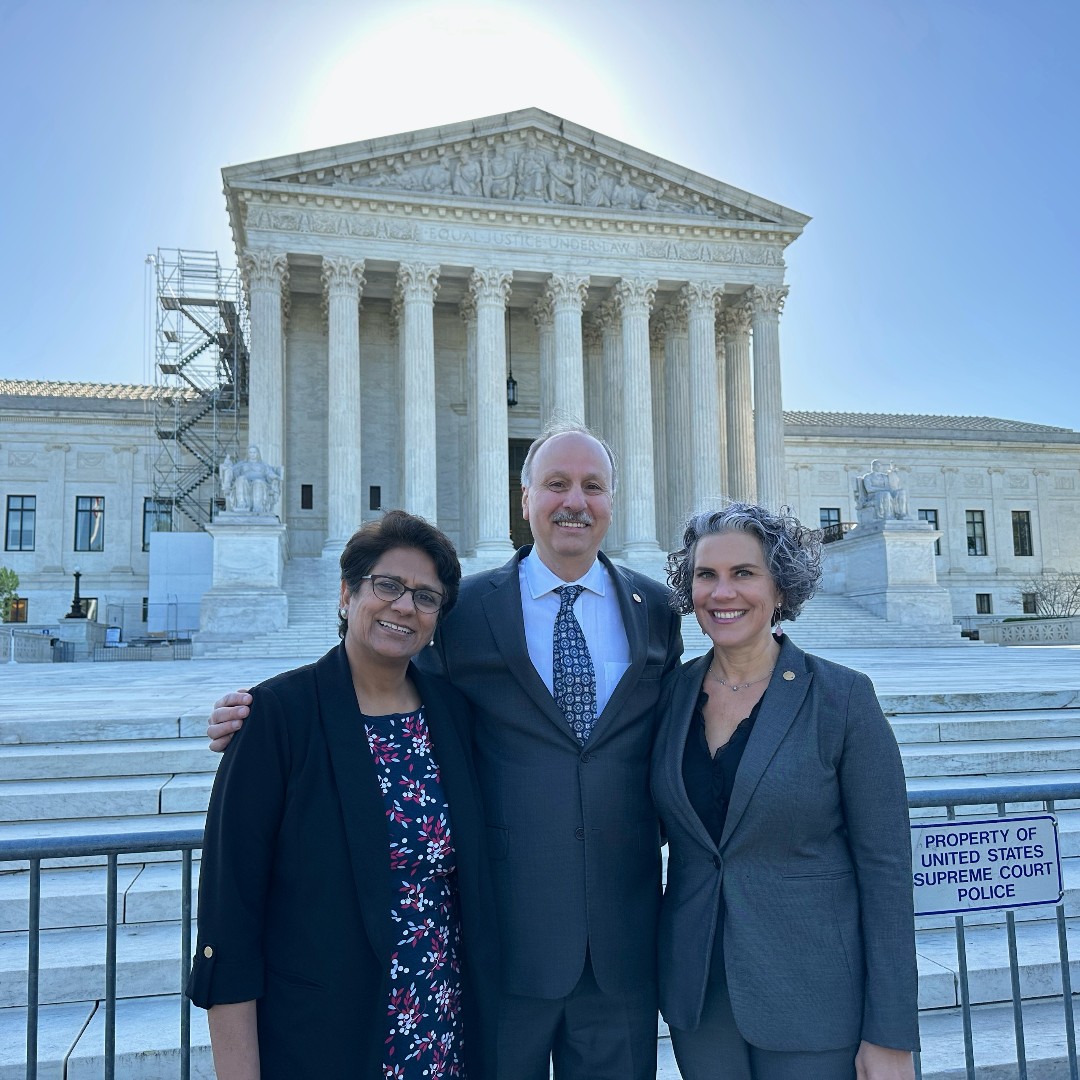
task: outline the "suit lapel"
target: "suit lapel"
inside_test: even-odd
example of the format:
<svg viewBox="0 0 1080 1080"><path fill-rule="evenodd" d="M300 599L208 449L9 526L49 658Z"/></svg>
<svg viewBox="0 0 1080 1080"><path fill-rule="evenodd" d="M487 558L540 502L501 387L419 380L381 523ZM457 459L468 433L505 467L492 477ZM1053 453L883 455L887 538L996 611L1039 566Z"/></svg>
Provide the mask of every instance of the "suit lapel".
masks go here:
<svg viewBox="0 0 1080 1080"><path fill-rule="evenodd" d="M720 846L725 844L740 821L762 776L794 721L808 691L813 676L806 669L804 654L785 637L777 663L763 699L762 705L736 774Z"/></svg>
<svg viewBox="0 0 1080 1080"><path fill-rule="evenodd" d="M491 575L491 591L480 599L494 639L507 669L540 711L561 731L576 742L576 736L530 660L524 627L518 567L521 558L528 554L530 548L521 548L513 559Z"/></svg>
<svg viewBox="0 0 1080 1080"><path fill-rule="evenodd" d="M688 662L680 669L673 693L661 722L664 726L662 738L663 746L662 766L666 783L683 829L687 831L708 850L715 852L716 848L711 836L690 802L686 791L683 770L684 752L705 673L712 659L712 651Z"/></svg>
<svg viewBox="0 0 1080 1080"><path fill-rule="evenodd" d="M393 946L392 924L387 915L392 909L388 836L385 821L385 810L360 711L353 688L344 646L340 645L316 664L316 682L319 700L319 713L326 738L334 780L341 805L352 873L369 942L384 965L388 965Z"/></svg>
<svg viewBox="0 0 1080 1080"><path fill-rule="evenodd" d="M648 605L640 599L634 600L635 592L623 569L612 564L604 554L600 553L599 557L615 590L630 651L630 666L621 678L603 711L598 718L589 741L594 741L611 722L611 718L619 713L635 686L645 665L648 653L649 629Z"/></svg>

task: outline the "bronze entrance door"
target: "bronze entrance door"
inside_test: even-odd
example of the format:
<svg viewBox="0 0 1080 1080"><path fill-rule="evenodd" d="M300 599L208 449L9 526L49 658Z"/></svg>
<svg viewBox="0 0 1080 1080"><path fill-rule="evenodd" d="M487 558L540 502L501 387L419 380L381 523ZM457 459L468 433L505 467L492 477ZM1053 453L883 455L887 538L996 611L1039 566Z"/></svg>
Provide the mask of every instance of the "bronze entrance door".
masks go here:
<svg viewBox="0 0 1080 1080"><path fill-rule="evenodd" d="M510 529L511 540L515 549L525 544L531 544L532 538L528 525L522 516L520 474L531 440L527 439L510 439L508 448L509 456L509 485Z"/></svg>

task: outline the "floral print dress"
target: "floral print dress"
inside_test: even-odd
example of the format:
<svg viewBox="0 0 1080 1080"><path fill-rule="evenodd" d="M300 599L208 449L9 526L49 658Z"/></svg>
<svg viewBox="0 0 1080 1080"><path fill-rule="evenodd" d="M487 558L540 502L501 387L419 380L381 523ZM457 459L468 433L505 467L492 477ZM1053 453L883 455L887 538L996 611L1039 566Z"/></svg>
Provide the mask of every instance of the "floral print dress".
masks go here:
<svg viewBox="0 0 1080 1080"><path fill-rule="evenodd" d="M414 713L362 718L386 808L394 904L390 916L398 932L391 963L383 1073L384 1080L465 1078L461 1008L461 929L457 892L455 855L451 839L449 812L422 707Z"/></svg>

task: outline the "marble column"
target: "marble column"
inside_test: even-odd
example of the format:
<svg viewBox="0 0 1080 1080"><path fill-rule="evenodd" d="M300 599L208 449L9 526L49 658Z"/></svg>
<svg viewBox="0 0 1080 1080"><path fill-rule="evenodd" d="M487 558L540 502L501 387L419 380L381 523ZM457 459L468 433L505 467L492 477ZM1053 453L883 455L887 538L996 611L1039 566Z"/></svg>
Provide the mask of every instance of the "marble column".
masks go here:
<svg viewBox="0 0 1080 1080"><path fill-rule="evenodd" d="M65 566L65 552L71 552L71 538L73 534L75 505L74 496L68 506L67 469L67 457L72 445L68 443L45 444L45 451L49 455L47 465L47 481L36 501L37 514L36 543L44 552L41 573L70 573L79 560L80 553L72 553L70 567ZM50 534L41 529L44 522L60 522L62 526L60 534L63 542L51 543ZM59 618L66 612L65 608L52 617Z"/></svg>
<svg viewBox="0 0 1080 1080"><path fill-rule="evenodd" d="M595 318L590 317L583 325L583 349L586 391L585 404L585 423L590 429L607 437L604 427L604 382L602 360L602 348L603 336L601 328Z"/></svg>
<svg viewBox="0 0 1080 1080"><path fill-rule="evenodd" d="M415 263L398 265L397 284L402 303L400 334L402 362L401 398L403 414L402 445L402 507L434 524L437 519L437 471L433 307L438 285L439 266Z"/></svg>
<svg viewBox="0 0 1080 1080"><path fill-rule="evenodd" d="M687 306L690 414L689 432L691 461L691 488L693 504L698 507L717 499L722 493L720 460L726 449L718 437L720 402L717 378L715 330L716 309L724 286L711 282L690 282L683 287L682 294Z"/></svg>
<svg viewBox="0 0 1080 1080"><path fill-rule="evenodd" d="M668 520L668 509L665 495L668 484L666 460L666 442L664 426L662 419L665 415L665 366L664 331L657 318L653 318L649 323L650 365L650 384L653 415L656 421L652 428L652 446L654 467L655 517L655 535L662 548L667 551L671 531Z"/></svg>
<svg viewBox="0 0 1080 1080"><path fill-rule="evenodd" d="M681 535L681 527L693 506L690 438L687 429L687 418L690 414L690 393L687 375L688 361L688 330L685 298L678 297L667 304L659 314L659 323L663 331L665 359L664 429L666 444L666 497L668 534L660 537L661 543L676 544Z"/></svg>
<svg viewBox="0 0 1080 1080"><path fill-rule="evenodd" d="M116 492L119 498L129 501L129 509L120 519L127 518L128 526L126 533L120 533L119 544L108 544L112 562L110 573L133 574L132 555L134 550L141 550L143 518L142 497L134 490L134 463L140 447L133 445L117 445L112 448L117 457Z"/></svg>
<svg viewBox="0 0 1080 1080"><path fill-rule="evenodd" d="M470 280L470 290L476 308L477 406L476 480L478 497L478 514L476 552L478 559L502 561L512 553L508 507L509 487L508 428L506 397L506 362L505 313L513 273L495 267L473 270Z"/></svg>
<svg viewBox="0 0 1080 1080"><path fill-rule="evenodd" d="M754 423L757 478L757 499L763 505L774 510L785 502L784 438L779 341L779 318L788 290L788 286L756 286L749 291L753 341Z"/></svg>
<svg viewBox="0 0 1080 1080"><path fill-rule="evenodd" d="M756 499L756 479L753 406L750 347L750 314L748 306L742 301L722 310L721 316L726 360L725 383L725 398L727 449L727 492L733 499L751 502Z"/></svg>
<svg viewBox="0 0 1080 1080"><path fill-rule="evenodd" d="M327 305L328 339L328 387L327 440L328 462L327 506L327 535L322 553L329 558L338 558L348 539L362 522L363 492L361 461L361 431L363 419L360 378L359 301L364 282L364 262L341 258L324 258L321 277Z"/></svg>
<svg viewBox="0 0 1080 1080"><path fill-rule="evenodd" d="M718 407L716 437L720 448L718 460L720 492L728 498L729 483L728 460L728 437L726 396L726 347L718 313L714 318L715 369L717 378L718 398Z"/></svg>
<svg viewBox="0 0 1080 1080"><path fill-rule="evenodd" d="M283 295L288 286L289 274L286 255L260 251L243 253L241 266L249 297L250 343L248 443L259 447L263 461L272 465L286 465L284 450L285 380L285 350L283 320Z"/></svg>
<svg viewBox="0 0 1080 1080"><path fill-rule="evenodd" d="M584 423L585 409L582 325L582 310L587 296L589 280L588 276L568 274L553 274L549 279L545 295L551 300L554 323L555 376L554 381L554 412L562 418Z"/></svg>
<svg viewBox="0 0 1080 1080"><path fill-rule="evenodd" d="M663 566L663 556L656 539L654 468L652 435L653 425L649 339L649 316L656 288L656 281L640 279L622 279L613 287L620 311L622 345L623 389L622 397L628 406L623 410L622 439L623 461L619 499L626 508L622 549L624 560L647 573L657 573Z"/></svg>
<svg viewBox="0 0 1080 1080"><path fill-rule="evenodd" d="M601 332L601 367L604 386L602 434L613 450L620 465L620 476L626 479L622 471L624 438L623 426L625 393L620 314L616 299L608 299L601 304L596 313L596 322ZM605 552L610 555L621 551L625 528L626 503L624 497L625 487L621 480L615 496L612 520L604 545Z"/></svg>
<svg viewBox="0 0 1080 1080"><path fill-rule="evenodd" d="M466 293L458 308L465 327L466 346L465 367L466 417L460 471L461 513L461 555L471 555L475 552L478 512L475 463L478 434L477 351L477 313L475 301L471 293Z"/></svg>
<svg viewBox="0 0 1080 1080"><path fill-rule="evenodd" d="M556 354L553 304L550 296L546 293L536 301L531 310L532 318L538 332L539 358L540 416L541 428L548 423L555 409L556 388Z"/></svg>

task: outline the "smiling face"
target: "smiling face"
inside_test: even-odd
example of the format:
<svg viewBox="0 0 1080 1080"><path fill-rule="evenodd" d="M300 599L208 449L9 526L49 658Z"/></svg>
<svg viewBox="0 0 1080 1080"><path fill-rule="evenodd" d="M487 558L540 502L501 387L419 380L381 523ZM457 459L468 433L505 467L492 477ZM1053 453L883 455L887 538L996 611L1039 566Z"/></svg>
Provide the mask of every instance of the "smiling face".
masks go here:
<svg viewBox="0 0 1080 1080"><path fill-rule="evenodd" d="M581 577L593 563L610 524L612 515L612 475L611 464L605 449L596 439L578 432L568 432L553 436L539 447L532 461L529 486L522 493L523 516L529 523L535 543L535 552L552 572L569 582Z"/></svg>
<svg viewBox="0 0 1080 1080"><path fill-rule="evenodd" d="M416 609L410 592L406 592L395 601L386 601L375 594L370 580L364 580L355 592L350 593L345 583L341 583L340 606L348 609L345 648L351 665L399 663L403 666L430 642L435 630L438 614L429 614ZM392 578L411 588L423 588L445 594L432 559L425 553L415 548L395 548L383 554L369 570L369 575Z"/></svg>
<svg viewBox="0 0 1080 1080"><path fill-rule="evenodd" d="M750 652L772 645L771 626L772 618L781 596L766 566L763 548L758 538L750 532L733 531L704 536L697 544L694 554L693 597L694 610L700 626L719 651L737 650Z"/></svg>

